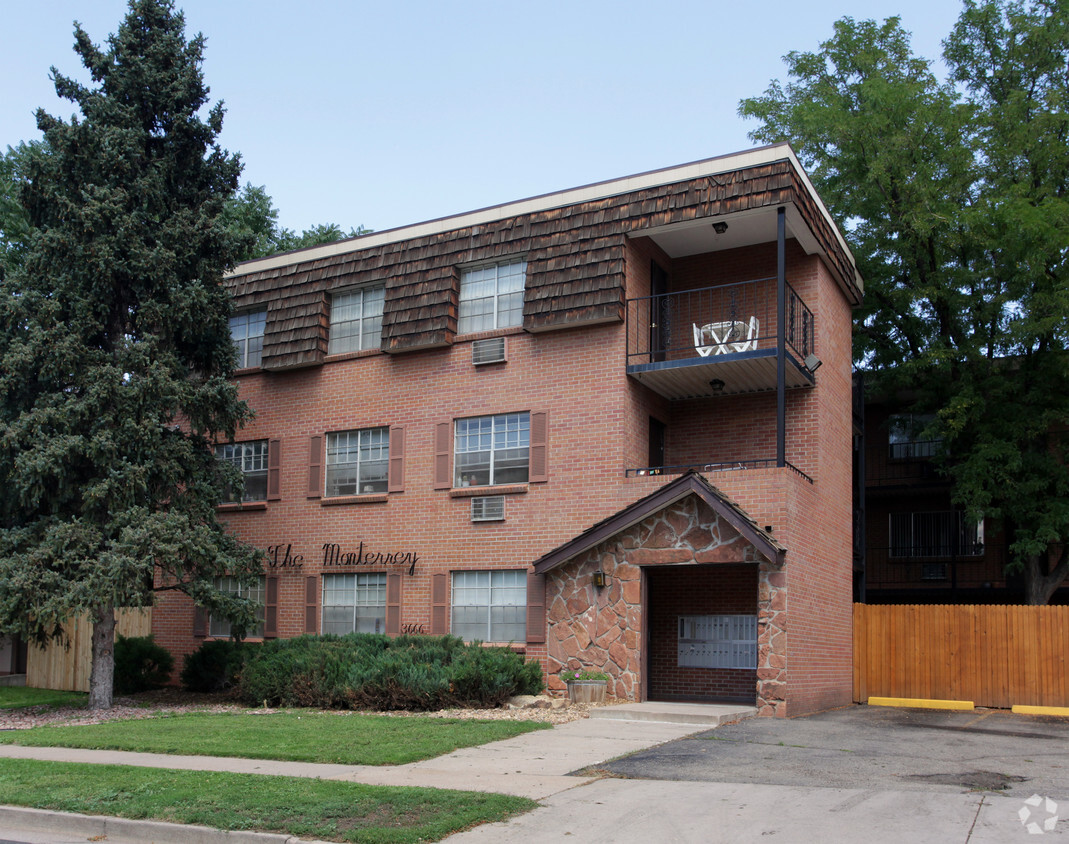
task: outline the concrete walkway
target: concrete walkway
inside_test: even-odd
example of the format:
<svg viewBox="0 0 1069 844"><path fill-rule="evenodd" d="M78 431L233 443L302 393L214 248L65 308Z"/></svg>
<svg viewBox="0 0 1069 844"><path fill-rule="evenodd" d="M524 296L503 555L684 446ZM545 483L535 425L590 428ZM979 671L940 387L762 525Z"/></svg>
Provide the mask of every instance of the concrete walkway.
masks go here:
<svg viewBox="0 0 1069 844"><path fill-rule="evenodd" d="M818 781L794 785L597 778L596 768L613 758L710 728L718 720L739 720L745 709L639 704L626 721L618 718L630 705L607 707L597 717L407 765L387 768L45 748L0 747L0 756L115 763L170 768L316 777L384 785L421 785L447 789L480 790L527 796L541 801L538 809L504 823L484 825L447 838L451 844L577 841L647 844L653 842L799 842L826 841L995 843L1035 840L1021 821L1022 798L941 788L928 791L874 788L860 781L857 788L827 787ZM8 839L31 844L72 844L97 837L112 844L319 844L275 834L226 833L206 828L0 807L0 844ZM1069 821L1063 808L1043 840L1069 840ZM592 769L587 775L571 776L570 772ZM671 716L685 723L665 722Z"/></svg>
<svg viewBox="0 0 1069 844"><path fill-rule="evenodd" d="M596 766L618 757L754 714L752 707L634 704L608 707L594 712L617 710L632 717L594 718L581 720L402 766L363 766L62 748L0 745L0 757L191 770L215 771L329 779L374 785L417 786L510 794L540 800L594 782L598 775L570 776L572 772ZM154 841L160 843L211 842L273 844L298 841L288 836L252 833L225 833L204 828L145 821L132 821L0 806L0 839L18 833L18 841L60 844L100 836L113 843Z"/></svg>
<svg viewBox="0 0 1069 844"><path fill-rule="evenodd" d="M568 776L573 772L640 750L754 714L751 707L727 706L631 704L603 708L629 711L633 719L589 718L466 749L431 759L399 766L369 766L258 760L226 757L192 756L69 748L0 745L0 756L58 761L317 778L388 786L422 786L454 790L486 791L540 799L591 781L595 776Z"/></svg>

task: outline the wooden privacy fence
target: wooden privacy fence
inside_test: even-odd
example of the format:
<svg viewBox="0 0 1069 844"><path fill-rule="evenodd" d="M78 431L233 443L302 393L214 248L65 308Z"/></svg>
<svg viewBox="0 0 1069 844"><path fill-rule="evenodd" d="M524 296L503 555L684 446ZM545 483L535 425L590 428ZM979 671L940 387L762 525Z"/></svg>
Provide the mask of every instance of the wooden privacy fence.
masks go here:
<svg viewBox="0 0 1069 844"><path fill-rule="evenodd" d="M1069 672L1066 653L1069 648L1069 606L923 605L882 605L854 604L854 701L865 702L870 696L970 700L978 706L1008 708L1015 704L1069 707Z"/></svg>
<svg viewBox="0 0 1069 844"><path fill-rule="evenodd" d="M43 648L32 646L28 648L26 683L29 687L88 692L89 688L92 646L92 624L87 615L81 615L63 625L71 647L65 648L62 644L53 643ZM116 636L120 634L129 637L146 636L151 633L151 609L124 609L117 612Z"/></svg>

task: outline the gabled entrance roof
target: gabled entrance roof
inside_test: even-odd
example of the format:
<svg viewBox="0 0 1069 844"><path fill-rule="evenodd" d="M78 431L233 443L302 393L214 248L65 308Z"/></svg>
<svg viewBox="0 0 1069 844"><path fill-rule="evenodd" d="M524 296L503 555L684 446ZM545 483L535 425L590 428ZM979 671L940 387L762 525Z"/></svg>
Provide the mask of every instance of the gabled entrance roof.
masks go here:
<svg viewBox="0 0 1069 844"><path fill-rule="evenodd" d="M718 515L730 524L768 560L782 564L786 551L769 533L760 528L746 512L698 473L692 470L598 523L534 562L534 573L542 574L559 566L581 553L616 535L689 495L695 495L703 501Z"/></svg>

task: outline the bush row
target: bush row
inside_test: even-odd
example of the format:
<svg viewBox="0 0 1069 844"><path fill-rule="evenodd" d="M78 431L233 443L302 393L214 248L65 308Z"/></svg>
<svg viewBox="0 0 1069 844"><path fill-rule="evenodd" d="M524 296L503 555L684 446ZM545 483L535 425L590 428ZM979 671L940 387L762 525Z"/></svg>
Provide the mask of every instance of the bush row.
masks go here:
<svg viewBox="0 0 1069 844"><path fill-rule="evenodd" d="M235 643L209 643L188 659L182 677L188 688L195 675L203 679L208 656L200 655L211 645L220 652L210 657L230 678L238 674L237 691L242 701L249 705L392 710L430 710L451 707L494 707L516 694L535 694L542 690L542 673L538 662L525 663L523 657L507 648L488 648L453 637L403 636L394 638L377 634L349 634L344 636L324 635L275 640L243 649ZM190 664L202 666L191 670Z"/></svg>

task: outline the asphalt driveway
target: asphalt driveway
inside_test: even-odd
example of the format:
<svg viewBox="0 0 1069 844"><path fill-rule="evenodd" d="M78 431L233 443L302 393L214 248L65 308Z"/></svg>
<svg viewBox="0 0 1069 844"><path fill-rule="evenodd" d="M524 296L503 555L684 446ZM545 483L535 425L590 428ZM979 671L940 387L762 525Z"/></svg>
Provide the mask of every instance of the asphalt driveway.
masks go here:
<svg viewBox="0 0 1069 844"><path fill-rule="evenodd" d="M791 719L752 719L665 744L598 766L610 775L641 779L803 786L963 792L988 790L1011 796L1041 795L1069 805L1069 719L1018 715L997 709L960 712L857 706Z"/></svg>

